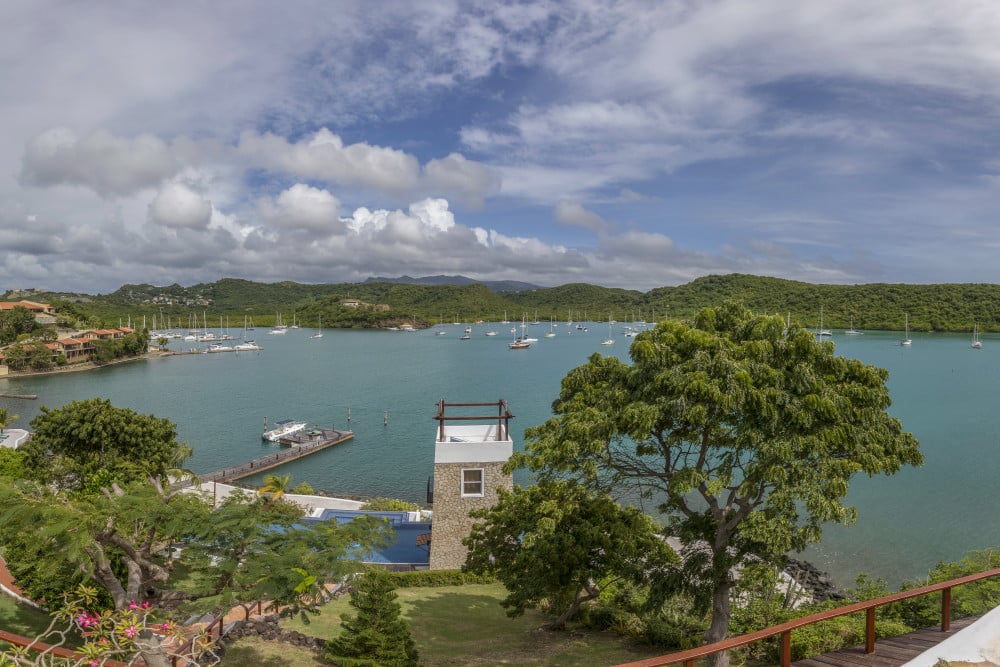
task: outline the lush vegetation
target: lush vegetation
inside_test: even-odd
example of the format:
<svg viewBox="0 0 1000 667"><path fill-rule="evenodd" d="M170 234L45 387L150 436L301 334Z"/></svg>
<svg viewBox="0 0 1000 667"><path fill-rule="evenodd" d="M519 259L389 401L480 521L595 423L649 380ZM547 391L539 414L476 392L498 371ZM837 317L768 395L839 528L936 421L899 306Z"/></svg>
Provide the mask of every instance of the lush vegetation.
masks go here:
<svg viewBox="0 0 1000 667"><path fill-rule="evenodd" d="M790 553L820 539L824 522L852 523L855 510L843 504L853 475L893 474L903 466L922 463L917 441L886 411L890 403L886 371L835 355L832 345L818 342L812 333L794 326L786 331L781 317L757 316L731 301L720 308L701 310L691 324L669 321L639 335L630 350L632 364L597 354L565 377L550 420L526 431L525 451L513 455L506 468L528 467L542 483L574 479L596 494L619 494L636 490L646 497L657 497L666 522L664 533L681 541L683 558L677 567L656 561L646 567L666 569L651 588L650 608L677 595L689 596L698 612L712 611L705 642L719 641L728 635L735 569L750 560L778 564ZM517 536L530 533L523 524L501 515L499 506L490 513L508 530L505 543L518 552L532 548ZM533 577L533 572L513 570L514 576ZM542 510L523 507L521 511L538 513Z"/></svg>
<svg viewBox="0 0 1000 667"><path fill-rule="evenodd" d="M316 326L321 316L324 327L387 327L405 322L426 327L441 321L498 321L506 314L508 319L573 320L603 321L611 317L619 321L693 317L700 309L731 299L742 301L754 312L780 315L809 328L817 328L822 307L825 327L835 329L902 330L907 314L912 331L971 331L976 322L984 331L1000 331L1000 285L984 284L905 285L901 284L825 285L749 275L704 276L684 285L643 292L578 283L516 292L492 292L483 285L427 285L387 282L312 285L289 282L259 283L233 278L191 286L125 285L114 293L96 296L60 293L33 294L32 299L52 303L70 326L137 324L144 318L151 328L154 315L162 329L168 317L173 327L186 327L192 320L215 327L221 320L236 329L248 318L257 326L271 326L280 314L288 325L293 318L304 326ZM357 300L368 305L358 308L342 306L345 300ZM5 328L0 321L0 341Z"/></svg>
<svg viewBox="0 0 1000 667"><path fill-rule="evenodd" d="M521 618L508 618L499 603L507 594L500 584L467 584L456 586L405 588L397 591L403 615L409 622L422 665L433 666L478 665L577 665L581 667L602 667L661 654L663 649L639 645L630 639L605 631L590 631L578 626L575 632L555 633L538 630L551 618L541 612L529 610ZM284 626L315 637L332 638L340 635L342 616L354 613L345 595L322 607L319 616L310 616L307 622L299 618L283 621ZM228 653L222 666L248 664L232 660ZM242 640L235 648L240 649L245 645Z"/></svg>

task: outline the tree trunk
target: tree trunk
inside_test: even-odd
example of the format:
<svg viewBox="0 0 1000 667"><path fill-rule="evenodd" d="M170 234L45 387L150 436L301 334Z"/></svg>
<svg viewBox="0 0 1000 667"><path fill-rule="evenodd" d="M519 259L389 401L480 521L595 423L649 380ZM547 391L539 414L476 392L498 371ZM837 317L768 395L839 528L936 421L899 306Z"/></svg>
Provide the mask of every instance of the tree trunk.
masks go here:
<svg viewBox="0 0 1000 667"><path fill-rule="evenodd" d="M148 630L143 630L136 638L135 644L147 667L170 667L170 660L167 655L162 646L160 638Z"/></svg>
<svg viewBox="0 0 1000 667"><path fill-rule="evenodd" d="M704 635L705 641L708 644L720 641L726 638L731 617L730 606L730 597L731 585L727 582L717 586L713 596L712 618L710 627ZM722 652L709 658L709 666L714 667L729 667L728 653Z"/></svg>

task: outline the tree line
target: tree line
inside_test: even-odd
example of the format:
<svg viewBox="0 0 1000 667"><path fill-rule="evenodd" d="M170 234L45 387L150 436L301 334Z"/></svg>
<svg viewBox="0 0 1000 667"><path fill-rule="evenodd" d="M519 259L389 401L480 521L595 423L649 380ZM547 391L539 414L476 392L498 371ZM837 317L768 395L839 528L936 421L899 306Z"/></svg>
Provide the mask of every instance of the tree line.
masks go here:
<svg viewBox="0 0 1000 667"><path fill-rule="evenodd" d="M906 316L912 331L970 332L976 323L983 331L1000 331L1000 284L950 284L916 285L879 283L856 285L826 285L750 275L734 274L701 277L684 285L658 288L645 292L579 283L515 292L492 292L483 285L429 285L398 283L351 283L312 285L291 282L259 283L236 278L188 287L176 286L126 285L111 294L94 296L51 293L36 296L54 304L74 322L116 326L130 317L135 325L142 316L151 328L152 318L169 319L175 327L185 326L193 316L201 323L207 313L212 326L223 317L236 329L249 317L259 326L272 326L279 314L288 324L294 316L300 325L337 327L376 328L406 322L425 327L442 321L499 321L505 314L509 320L532 319L563 321L570 319L578 321L690 319L701 309L733 298L760 314L776 314L809 328L818 328L821 308L826 329L902 330ZM354 299L387 309L343 307L343 300Z"/></svg>

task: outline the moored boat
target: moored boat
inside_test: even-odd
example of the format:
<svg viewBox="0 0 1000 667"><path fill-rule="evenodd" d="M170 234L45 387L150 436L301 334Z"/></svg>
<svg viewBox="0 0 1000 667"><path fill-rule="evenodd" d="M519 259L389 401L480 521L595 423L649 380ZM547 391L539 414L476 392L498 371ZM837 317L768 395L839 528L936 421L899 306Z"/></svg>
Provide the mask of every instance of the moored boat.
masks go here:
<svg viewBox="0 0 1000 667"><path fill-rule="evenodd" d="M289 419L276 422L276 428L269 430L265 430L262 434L262 439L274 442L278 442L282 438L302 430L306 428L307 422L299 422Z"/></svg>

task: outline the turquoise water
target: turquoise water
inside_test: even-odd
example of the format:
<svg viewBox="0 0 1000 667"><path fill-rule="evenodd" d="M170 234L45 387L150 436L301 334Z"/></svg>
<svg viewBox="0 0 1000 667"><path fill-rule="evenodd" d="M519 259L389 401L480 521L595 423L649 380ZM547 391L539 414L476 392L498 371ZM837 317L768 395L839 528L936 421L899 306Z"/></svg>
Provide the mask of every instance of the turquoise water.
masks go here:
<svg viewBox="0 0 1000 667"><path fill-rule="evenodd" d="M515 416L510 429L518 444L525 428L546 420L564 374L596 352L627 358L628 340L616 324L614 347L599 345L608 333L607 324L591 323L587 334L558 325L556 338L544 339L545 325L530 328L539 341L526 350L508 351L509 325L497 325L498 337L485 337L483 326L475 326L471 341L458 341L464 326L444 325L447 335L436 336L434 329L414 333L326 330L322 339L309 339L310 329L290 330L284 337L257 332L263 352L182 355L57 376L0 381L0 392L39 394L39 401L1 399L0 404L22 417L15 426L26 427L41 405L57 407L69 401L100 396L119 406L168 418L177 424L180 437L195 449L188 466L199 473L234 465L279 446L260 442L263 421L292 418L355 431L355 439L279 469L319 489L352 496L388 496L423 502L433 462L436 401L469 402L507 400ZM1000 488L1000 411L992 405L1000 386L1000 339L985 338L983 350L972 350L966 336L914 334L912 348L899 347L897 334L871 333L858 337L834 336L838 353L889 369L892 412L921 442L926 465L888 478L854 478L848 500L859 509L859 522L851 528L827 527L823 542L805 555L846 587L860 570L883 577L893 584L922 575L939 560L958 560L967 550L1000 545L1000 524L995 497ZM172 340L171 348L184 349L191 344Z"/></svg>

